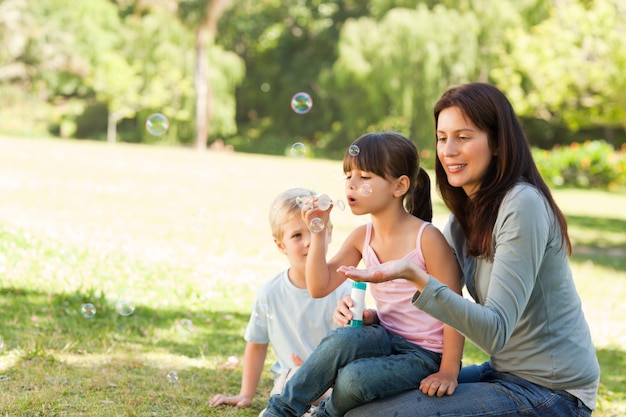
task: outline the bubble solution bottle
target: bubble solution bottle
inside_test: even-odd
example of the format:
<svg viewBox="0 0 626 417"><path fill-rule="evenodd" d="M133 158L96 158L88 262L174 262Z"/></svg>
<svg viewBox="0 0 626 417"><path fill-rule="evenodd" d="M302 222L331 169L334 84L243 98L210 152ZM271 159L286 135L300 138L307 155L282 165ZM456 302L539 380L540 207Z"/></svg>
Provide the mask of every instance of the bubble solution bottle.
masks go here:
<svg viewBox="0 0 626 417"><path fill-rule="evenodd" d="M363 327L363 314L365 307L365 296L367 285L365 282L352 282L351 297L354 302L354 306L350 309L353 315L353 319L348 322L348 326L355 327Z"/></svg>

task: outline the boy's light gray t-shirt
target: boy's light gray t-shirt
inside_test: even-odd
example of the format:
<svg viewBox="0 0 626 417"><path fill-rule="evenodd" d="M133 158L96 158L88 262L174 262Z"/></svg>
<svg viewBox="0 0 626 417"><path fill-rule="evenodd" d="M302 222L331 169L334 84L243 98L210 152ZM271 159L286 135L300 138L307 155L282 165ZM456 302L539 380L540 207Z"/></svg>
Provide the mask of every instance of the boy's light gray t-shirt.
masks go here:
<svg viewBox="0 0 626 417"><path fill-rule="evenodd" d="M257 293L253 304L252 313L246 329L244 337L246 342L271 345L277 359L271 370L275 377L294 365L291 358L293 352L303 359L307 358L322 339L330 331L337 327L332 318L338 300L351 293L351 285L349 281L345 282L333 292L324 298L312 298L307 289L299 288L293 285L288 277L288 272L286 269L261 287Z"/></svg>
<svg viewBox="0 0 626 417"><path fill-rule="evenodd" d="M590 333L573 280L566 249L562 244L559 225L548 203L536 188L521 182L509 192L502 202L493 232L495 250L494 261L467 256L465 236L452 215L444 231L447 240L455 251L466 284L477 304L457 296L437 281L432 278L413 304L456 328L490 356L490 364L494 370L511 373L534 383L556 390L567 390L577 396L591 408L595 408L595 399L599 378L599 367Z"/></svg>

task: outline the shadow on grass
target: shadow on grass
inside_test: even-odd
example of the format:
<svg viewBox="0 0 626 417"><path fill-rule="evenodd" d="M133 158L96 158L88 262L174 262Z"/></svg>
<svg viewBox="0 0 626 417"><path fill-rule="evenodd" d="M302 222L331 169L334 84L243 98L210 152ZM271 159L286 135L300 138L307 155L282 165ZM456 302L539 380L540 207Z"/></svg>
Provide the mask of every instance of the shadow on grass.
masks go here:
<svg viewBox="0 0 626 417"><path fill-rule="evenodd" d="M601 391L608 391L610 397L614 397L619 395L621 399L626 399L626 376L624 373L624 369L626 369L626 351L615 348L602 348L597 350L597 355L601 370Z"/></svg>
<svg viewBox="0 0 626 417"><path fill-rule="evenodd" d="M626 220L622 219L601 217L595 217L571 215L567 215L567 220L569 225L587 229L592 229L601 232L617 232L621 231L626 234Z"/></svg>
<svg viewBox="0 0 626 417"><path fill-rule="evenodd" d="M207 356L241 356L246 345L242 335L249 317L236 312L210 311L187 311L183 309L155 309L141 305L129 316L123 316L117 313L114 303L101 296L82 292L51 294L15 288L2 288L0 292L0 308L3 312L3 319L0 325L0 333L6 350L16 349L28 351L62 351L66 353L100 353L116 346L127 345L137 352L159 351L194 358L203 358ZM97 313L91 318L85 318L81 312L81 306L88 302L94 304ZM182 328L177 325L184 319L192 321L193 331Z"/></svg>
<svg viewBox="0 0 626 417"><path fill-rule="evenodd" d="M584 216L567 216L568 222L570 228L577 228L585 231L589 231L589 237L586 237L584 241L574 245L573 251L572 260L580 263L591 262L597 265L621 271L626 271L626 220L613 218L592 217ZM616 242L608 242L602 238L603 234L623 235L623 240Z"/></svg>
<svg viewBox="0 0 626 417"><path fill-rule="evenodd" d="M4 346L0 351L0 414L35 412L45 412L39 415L55 416L76 413L83 415L175 415L198 416L256 416L265 405L271 385L271 378L263 377L252 407L245 409L210 407L206 404L211 395L219 393L234 395L239 393L242 363L228 363L229 356L242 357L246 345L242 335L249 317L241 313L205 310L189 312L182 309L154 309L139 305L130 317L118 314L113 303L101 296L81 292L52 294L15 288L2 288L0 292L0 308L3 312L0 333ZM80 306L87 302L93 303L98 311L92 319L83 317ZM191 320L194 331L181 334L177 326L181 319ZM177 369L179 379L173 384L167 374L169 369Z"/></svg>

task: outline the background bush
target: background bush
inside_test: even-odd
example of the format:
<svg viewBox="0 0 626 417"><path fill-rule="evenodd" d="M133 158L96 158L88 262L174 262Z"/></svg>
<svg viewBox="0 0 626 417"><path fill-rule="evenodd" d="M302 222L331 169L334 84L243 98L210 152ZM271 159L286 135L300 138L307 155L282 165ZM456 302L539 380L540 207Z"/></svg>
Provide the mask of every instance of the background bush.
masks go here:
<svg viewBox="0 0 626 417"><path fill-rule="evenodd" d="M604 188L612 189L626 186L626 158L624 152L625 145L620 151L616 151L614 147L602 140L595 140L582 143L573 143L568 146L556 146L550 150L533 148L533 155L540 172L549 185L556 187Z"/></svg>

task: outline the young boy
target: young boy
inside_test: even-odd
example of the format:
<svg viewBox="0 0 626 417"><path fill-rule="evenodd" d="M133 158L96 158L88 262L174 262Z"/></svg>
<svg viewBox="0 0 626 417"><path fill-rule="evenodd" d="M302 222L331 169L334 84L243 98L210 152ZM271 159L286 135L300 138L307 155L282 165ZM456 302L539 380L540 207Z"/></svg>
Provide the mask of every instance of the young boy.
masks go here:
<svg viewBox="0 0 626 417"><path fill-rule="evenodd" d="M246 407L251 404L262 373L269 343L271 343L277 360L271 369L276 381L272 393L279 393L295 367L299 366L310 354L328 332L338 326L333 321L332 316L338 301L350 293L350 285L346 283L324 298L312 298L307 290L304 272L310 240L310 233L302 218L298 198L314 194L310 190L294 188L285 191L276 197L271 207L269 218L274 241L279 250L286 255L290 266L260 288L255 298L252 313L245 332L246 347L240 393L235 396L215 395L209 402L209 406L226 405ZM329 243L332 225L327 224L323 232L327 234Z"/></svg>

